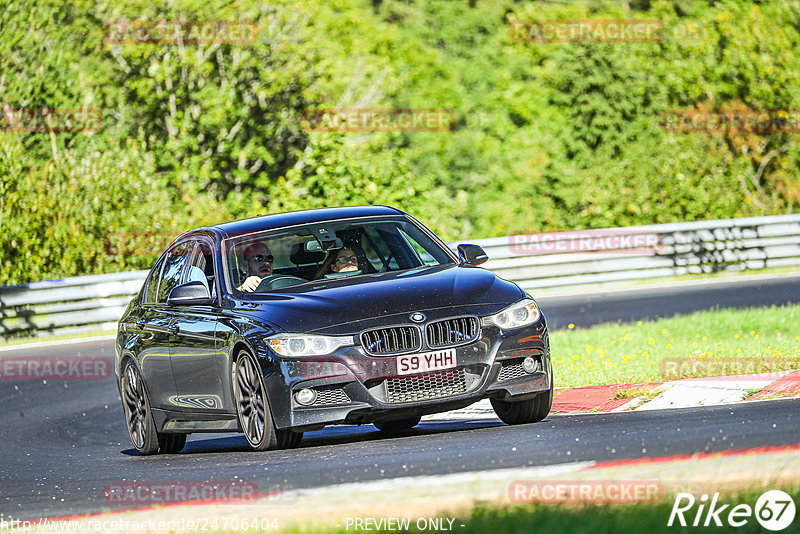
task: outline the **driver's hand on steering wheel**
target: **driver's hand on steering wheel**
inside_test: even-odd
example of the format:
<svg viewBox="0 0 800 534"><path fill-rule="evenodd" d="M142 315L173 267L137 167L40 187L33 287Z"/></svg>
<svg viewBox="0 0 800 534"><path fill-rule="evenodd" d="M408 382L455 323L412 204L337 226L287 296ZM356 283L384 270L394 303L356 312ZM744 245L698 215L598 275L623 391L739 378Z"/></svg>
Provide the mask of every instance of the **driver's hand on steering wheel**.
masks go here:
<svg viewBox="0 0 800 534"><path fill-rule="evenodd" d="M236 289L240 291L253 292L258 287L262 280L262 278L258 276L253 275L246 278L244 282Z"/></svg>

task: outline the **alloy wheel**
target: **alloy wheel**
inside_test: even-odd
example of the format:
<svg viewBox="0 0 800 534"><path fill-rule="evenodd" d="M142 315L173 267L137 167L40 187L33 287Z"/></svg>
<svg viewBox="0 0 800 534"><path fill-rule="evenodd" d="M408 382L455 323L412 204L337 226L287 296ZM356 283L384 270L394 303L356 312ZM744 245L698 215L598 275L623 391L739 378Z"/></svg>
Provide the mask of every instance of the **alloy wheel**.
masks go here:
<svg viewBox="0 0 800 534"><path fill-rule="evenodd" d="M127 426L132 443L139 453L143 455L149 455L159 452L159 436L156 430L143 380L136 367L130 362L125 365L121 381L121 387L123 407L125 413Z"/></svg>
<svg viewBox="0 0 800 534"><path fill-rule="evenodd" d="M143 386L135 369L131 364L126 367L124 382L124 400L126 407L126 411L128 427L133 444L138 450L144 446L146 430L146 417L147 413L146 409Z"/></svg>
<svg viewBox="0 0 800 534"><path fill-rule="evenodd" d="M236 362L234 374L234 390L236 398L237 410L241 426L250 445L257 450L264 450L269 444L270 436L264 433L271 434L272 429L267 427L266 423L267 413L263 384L260 378L260 371L253 360L247 353L243 353Z"/></svg>

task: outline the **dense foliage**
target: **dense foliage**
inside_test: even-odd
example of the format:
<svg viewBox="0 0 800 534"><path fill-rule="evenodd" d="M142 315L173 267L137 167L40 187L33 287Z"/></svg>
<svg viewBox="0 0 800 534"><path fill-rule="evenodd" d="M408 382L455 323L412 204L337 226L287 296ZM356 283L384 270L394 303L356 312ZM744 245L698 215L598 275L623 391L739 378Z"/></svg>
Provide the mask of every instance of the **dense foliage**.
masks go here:
<svg viewBox="0 0 800 534"><path fill-rule="evenodd" d="M322 206L386 203L406 209L448 239L793 212L800 206L800 149L792 132L669 132L659 125L666 110L800 110L800 7L794 2L647 0L547 3L506 0L283 0L272 2L205 0L169 1L5 0L0 18L0 104L6 117L15 110L60 109L98 110L100 126L83 131L24 131L6 120L0 124L0 284L148 266L164 242L190 227L263 213ZM664 38L657 43L522 43L514 41L508 27L513 20L617 19L660 19ZM303 126L304 111L333 108L446 108L456 115L452 130L436 132L317 132ZM116 21L240 21L257 25L256 42L180 44L111 42L107 28Z"/></svg>

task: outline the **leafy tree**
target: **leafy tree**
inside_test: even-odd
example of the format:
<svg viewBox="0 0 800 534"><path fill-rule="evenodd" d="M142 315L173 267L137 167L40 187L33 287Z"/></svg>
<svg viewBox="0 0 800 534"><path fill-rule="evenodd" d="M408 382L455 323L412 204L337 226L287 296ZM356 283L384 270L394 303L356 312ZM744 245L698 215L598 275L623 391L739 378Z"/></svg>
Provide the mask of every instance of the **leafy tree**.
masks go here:
<svg viewBox="0 0 800 534"><path fill-rule="evenodd" d="M279 0L275 2L204 0L160 1L8 0L0 14L0 94L5 120L0 125L0 283L147 267L164 242L187 228L262 213L342 204L387 203L411 212L448 239L793 212L800 206L800 147L792 130L672 132L662 124L665 111L685 109L715 113L800 109L800 11L794 4L778 1L599 0L595 2L549 2L421 0ZM660 42L639 44L519 43L509 33L510 21L587 19L637 18L661 20L665 34ZM447 109L455 116L451 131L319 133L304 128L303 113L320 108ZM259 31L254 43L115 44L108 36L113 21L155 21L160 19L254 23ZM103 123L92 129L24 131L8 122L14 110L60 109L99 110Z"/></svg>

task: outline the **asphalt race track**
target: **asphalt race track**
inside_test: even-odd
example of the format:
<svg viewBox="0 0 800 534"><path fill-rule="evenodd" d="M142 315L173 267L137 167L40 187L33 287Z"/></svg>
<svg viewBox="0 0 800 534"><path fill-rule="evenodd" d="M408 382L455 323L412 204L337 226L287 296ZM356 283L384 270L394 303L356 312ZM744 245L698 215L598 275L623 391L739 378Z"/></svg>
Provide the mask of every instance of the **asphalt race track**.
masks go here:
<svg viewBox="0 0 800 534"><path fill-rule="evenodd" d="M193 434L181 454L141 457L133 450L125 427L119 395L112 375L111 379L72 381L0 379L0 514L18 519L96 512L115 507L104 499L105 485L123 482L253 482L261 493L402 476L430 475L501 468L650 457L800 443L800 398L715 407L605 414L551 416L541 423L512 427L491 421L454 420L426 422L398 437L385 438L370 425L359 427L334 427L307 434L298 450L249 453L243 436L228 434ZM540 303L552 322L578 324L647 316L655 310L670 315L704 303L706 307L737 302L737 295L747 295L750 305L798 302L798 279L784 278L780 283L744 288L735 284L719 284L712 293L699 285L695 295L685 289L651 296L646 289L634 293L614 292L610 301L593 294L590 301ZM75 356L112 358L113 342L109 339L44 347L31 347L0 352L0 359L15 357Z"/></svg>
<svg viewBox="0 0 800 534"><path fill-rule="evenodd" d="M598 323L660 318L714 308L741 308L800 303L800 274L773 276L755 276L738 279L701 280L657 286L644 286L633 289L595 291L566 296L538 297L533 293L545 314L550 328L564 328L570 323L580 326L590 326Z"/></svg>

